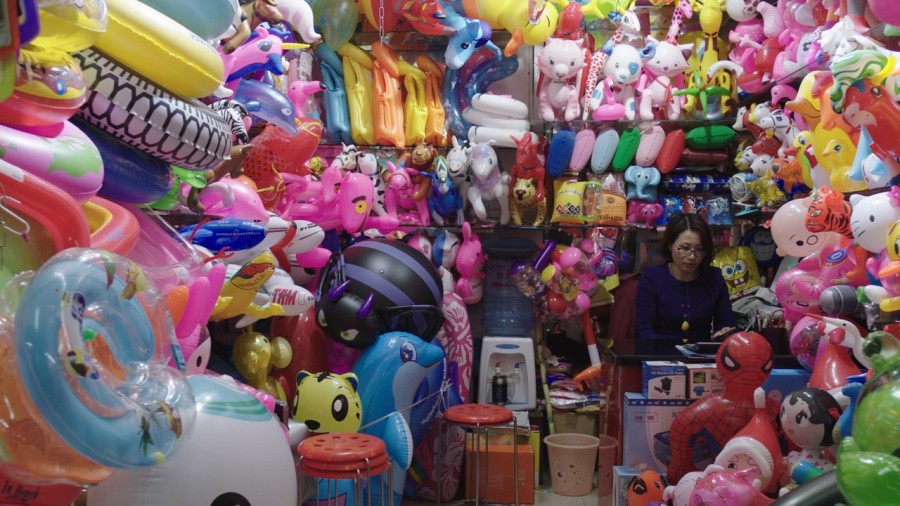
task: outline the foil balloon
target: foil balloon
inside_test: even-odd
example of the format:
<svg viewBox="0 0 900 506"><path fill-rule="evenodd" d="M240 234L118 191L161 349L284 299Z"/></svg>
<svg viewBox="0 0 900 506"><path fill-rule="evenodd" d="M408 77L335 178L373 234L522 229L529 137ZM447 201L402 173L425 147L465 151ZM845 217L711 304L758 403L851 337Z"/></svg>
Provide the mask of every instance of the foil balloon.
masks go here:
<svg viewBox="0 0 900 506"><path fill-rule="evenodd" d="M808 210L808 203L801 199L788 202L780 207L776 212L771 221L772 236L777 246L776 252L780 256L790 256L805 257L823 248L827 243L836 239L836 234L832 232L813 233L807 230L804 224Z"/></svg>

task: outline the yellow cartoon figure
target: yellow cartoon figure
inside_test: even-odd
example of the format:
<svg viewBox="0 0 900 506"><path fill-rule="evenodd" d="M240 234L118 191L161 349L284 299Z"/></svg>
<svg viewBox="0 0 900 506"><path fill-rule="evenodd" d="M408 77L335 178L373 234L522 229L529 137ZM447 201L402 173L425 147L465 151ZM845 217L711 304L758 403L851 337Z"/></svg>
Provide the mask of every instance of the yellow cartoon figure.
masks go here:
<svg viewBox="0 0 900 506"><path fill-rule="evenodd" d="M262 319L283 314L284 310L281 305L273 303L267 303L260 305L254 302L259 290L269 278L273 275L276 261L272 253L267 250L243 265L224 285L209 320L214 321L226 319L244 314L253 316Z"/></svg>
<svg viewBox="0 0 900 506"><path fill-rule="evenodd" d="M305 423L311 432L358 432L361 422L361 402L358 392L358 377L352 373L340 375L331 372L313 373L302 371L297 375L297 386L292 405L291 415L293 419Z"/></svg>

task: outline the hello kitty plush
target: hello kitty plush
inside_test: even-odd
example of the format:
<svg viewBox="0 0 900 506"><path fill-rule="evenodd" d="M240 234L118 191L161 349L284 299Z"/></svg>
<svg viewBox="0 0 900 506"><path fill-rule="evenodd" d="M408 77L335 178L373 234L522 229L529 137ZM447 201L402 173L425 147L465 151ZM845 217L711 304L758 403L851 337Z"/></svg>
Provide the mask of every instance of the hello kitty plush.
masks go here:
<svg viewBox="0 0 900 506"><path fill-rule="evenodd" d="M543 75L543 80L539 92L540 112L541 118L545 121L553 121L557 119L557 111L562 110L565 121L572 121L580 115L579 95L577 79L578 74L585 64L585 52L582 39L574 40L550 37L537 57L537 65Z"/></svg>
<svg viewBox="0 0 900 506"><path fill-rule="evenodd" d="M634 121L636 113L635 96L635 85L640 77L642 66L642 52L635 47L625 44L614 44L607 42L601 50L609 55L603 68L606 78L597 85L591 98L590 107L593 111L593 120L598 121L615 121L624 118Z"/></svg>
<svg viewBox="0 0 900 506"><path fill-rule="evenodd" d="M675 45L665 41L659 42L648 36L648 44L645 49L645 54L649 59L645 62L643 72L638 81L636 89L641 93L638 115L641 120L654 120L654 110L660 110L663 114L664 118L670 120L677 120L680 115L684 97L673 96L673 92L679 89L683 84L679 85L676 76L681 76L690 66L686 59L690 55L693 45L687 44Z"/></svg>

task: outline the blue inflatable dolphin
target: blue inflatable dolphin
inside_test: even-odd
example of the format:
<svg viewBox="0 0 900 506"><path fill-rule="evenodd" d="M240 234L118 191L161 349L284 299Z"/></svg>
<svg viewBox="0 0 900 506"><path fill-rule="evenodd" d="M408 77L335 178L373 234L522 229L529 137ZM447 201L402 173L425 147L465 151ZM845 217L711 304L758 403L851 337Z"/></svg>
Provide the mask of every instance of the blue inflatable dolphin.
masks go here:
<svg viewBox="0 0 900 506"><path fill-rule="evenodd" d="M359 393L363 407L362 427L360 432L380 437L385 443L392 462L393 484L393 504L400 504L407 471L411 463L414 447L413 436L409 425L410 413L418 388L433 367L440 363L445 354L439 346L425 342L415 335L405 332L389 332L379 336L374 344L367 348L359 358L352 369L359 379ZM386 487L379 479L369 481L374 504L381 504L381 490Z"/></svg>

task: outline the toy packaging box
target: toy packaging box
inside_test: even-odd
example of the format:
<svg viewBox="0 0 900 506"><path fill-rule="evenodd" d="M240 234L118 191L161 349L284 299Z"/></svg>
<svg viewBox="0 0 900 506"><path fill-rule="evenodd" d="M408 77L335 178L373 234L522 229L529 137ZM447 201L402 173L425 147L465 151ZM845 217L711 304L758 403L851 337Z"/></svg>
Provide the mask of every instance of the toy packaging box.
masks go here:
<svg viewBox="0 0 900 506"><path fill-rule="evenodd" d="M807 386L810 378L810 372L804 369L773 369L768 379L761 385L766 392L767 397L771 398L780 403L789 393L797 389Z"/></svg>
<svg viewBox="0 0 900 506"><path fill-rule="evenodd" d="M686 372L685 363L678 361L643 361L642 366L642 394L649 399L685 399Z"/></svg>
<svg viewBox="0 0 900 506"><path fill-rule="evenodd" d="M724 383L718 373L715 363L706 363L704 364L686 364L687 390L687 397L690 399L698 399L711 393L724 391Z"/></svg>
<svg viewBox="0 0 900 506"><path fill-rule="evenodd" d="M494 434L481 437L480 470L482 474L482 493L481 500L512 504L515 500L515 490L510 484L518 484L519 504L534 504L535 476L535 455L529 440L520 440L517 446L518 454L518 476L514 476L514 452L511 435ZM472 435L468 434L464 474L475 477L474 455L475 443ZM475 483L472 479L466 485L466 500L475 499Z"/></svg>
<svg viewBox="0 0 900 506"><path fill-rule="evenodd" d="M633 479L640 474L642 470L637 469L626 466L613 466L613 487L612 506L627 506L628 500L628 493L629 487ZM660 474L663 479L667 476L662 472Z"/></svg>
<svg viewBox="0 0 900 506"><path fill-rule="evenodd" d="M666 471L670 454L669 429L675 416L693 402L687 399L674 399L670 400L648 399L641 393L626 392L625 398L622 424L624 428L622 462L624 466L639 469L651 469L662 473ZM703 469L715 459L711 449L699 443L693 449L692 458L698 468Z"/></svg>

